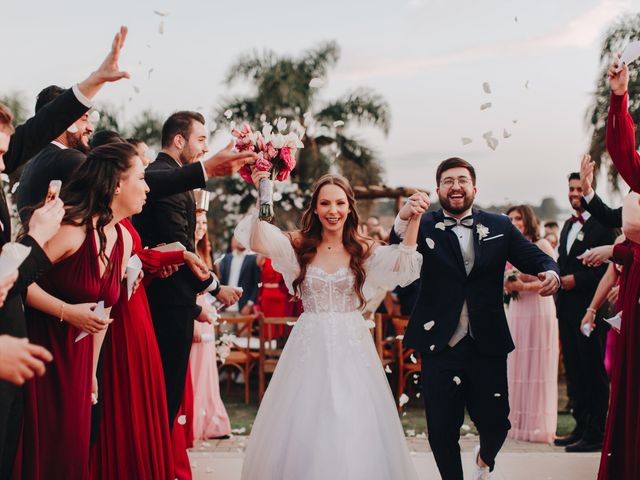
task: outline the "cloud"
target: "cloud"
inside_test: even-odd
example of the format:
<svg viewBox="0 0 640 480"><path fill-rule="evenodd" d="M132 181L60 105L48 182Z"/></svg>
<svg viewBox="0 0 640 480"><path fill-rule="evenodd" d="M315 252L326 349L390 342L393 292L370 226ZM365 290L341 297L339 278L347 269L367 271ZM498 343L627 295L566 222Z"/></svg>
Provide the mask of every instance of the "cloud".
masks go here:
<svg viewBox="0 0 640 480"><path fill-rule="evenodd" d="M512 56L520 56L539 53L560 48L591 48L599 38L603 30L619 15L631 6L631 0L602 0L600 3L553 31L540 36L521 40L499 42L469 48L447 54L416 58L396 59L386 61L378 59L366 64L356 65L350 69L340 72L337 76L351 80L360 80L375 77L402 77L412 75L434 68L460 63L476 62L497 57ZM423 0L411 0L411 4L421 3Z"/></svg>

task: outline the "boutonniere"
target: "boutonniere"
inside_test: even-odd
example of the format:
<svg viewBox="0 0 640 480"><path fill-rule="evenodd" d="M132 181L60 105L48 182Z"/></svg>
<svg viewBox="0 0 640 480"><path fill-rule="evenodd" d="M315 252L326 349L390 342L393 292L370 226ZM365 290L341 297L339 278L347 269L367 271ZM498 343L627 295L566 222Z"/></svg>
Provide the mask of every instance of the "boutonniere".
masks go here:
<svg viewBox="0 0 640 480"><path fill-rule="evenodd" d="M583 231L579 231L578 236L577 234L576 240L581 241L585 240L584 239L584 233Z"/></svg>
<svg viewBox="0 0 640 480"><path fill-rule="evenodd" d="M476 231L478 235L480 240L484 239L485 237L489 235L489 229L483 225L479 223L476 227Z"/></svg>

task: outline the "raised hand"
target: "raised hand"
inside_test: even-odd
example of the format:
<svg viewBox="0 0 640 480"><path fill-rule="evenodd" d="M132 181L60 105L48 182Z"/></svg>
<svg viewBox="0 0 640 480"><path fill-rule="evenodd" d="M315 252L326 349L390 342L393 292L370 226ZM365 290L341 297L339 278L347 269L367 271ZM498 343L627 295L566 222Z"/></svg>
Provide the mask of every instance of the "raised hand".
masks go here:
<svg viewBox="0 0 640 480"><path fill-rule="evenodd" d="M399 215L402 220L409 220L415 216L419 216L426 212L429 207L430 203L429 195L425 192L417 192L411 195L399 212Z"/></svg>
<svg viewBox="0 0 640 480"><path fill-rule="evenodd" d="M628 88L629 78L629 73L627 65L623 63L621 68L619 72L616 71L619 65L621 55L617 53L617 56L613 63L610 67L608 71L609 84L614 94L619 95L623 95L627 92Z"/></svg>
<svg viewBox="0 0 640 480"><path fill-rule="evenodd" d="M121 71L118 63L121 51L124 45L128 31L127 26L122 26L119 31L115 36L112 43L111 50L97 70L91 73L88 78L79 84L78 86L83 95L90 99L94 97L102 87L104 83L117 81L123 78L130 78L129 72Z"/></svg>
<svg viewBox="0 0 640 480"><path fill-rule="evenodd" d="M29 234L40 246L44 246L59 230L61 221L65 213L63 201L58 198L48 202L38 209L34 210L29 222Z"/></svg>
<svg viewBox="0 0 640 480"><path fill-rule="evenodd" d="M257 158L257 154L251 151L233 152L235 142L232 140L227 146L207 159L202 162L209 177L220 177L229 176L236 172L246 164L253 164Z"/></svg>
<svg viewBox="0 0 640 480"><path fill-rule="evenodd" d="M34 377L34 375L42 376L45 372L45 362L50 362L53 358L50 352L38 345L30 344L26 338L18 338L7 335L0 335L0 379L8 381L17 385L22 385L26 381Z"/></svg>
<svg viewBox="0 0 640 480"><path fill-rule="evenodd" d="M585 154L581 161L580 174L580 178L582 186L582 193L585 197L592 193L593 189L592 187L594 176L595 162L592 161L589 154Z"/></svg>

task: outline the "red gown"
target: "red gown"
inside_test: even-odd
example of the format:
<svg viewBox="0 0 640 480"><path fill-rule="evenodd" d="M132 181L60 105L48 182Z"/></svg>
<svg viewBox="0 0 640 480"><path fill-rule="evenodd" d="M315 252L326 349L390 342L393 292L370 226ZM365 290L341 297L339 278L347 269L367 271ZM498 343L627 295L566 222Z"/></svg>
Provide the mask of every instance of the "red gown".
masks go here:
<svg viewBox="0 0 640 480"><path fill-rule="evenodd" d="M288 291L281 274L273 269L271 259L266 258L262 268L261 277L262 286L259 291L259 308L265 317L282 317L287 316L287 303L289 299ZM283 336L284 330L282 325L268 325L268 338L277 338Z"/></svg>
<svg viewBox="0 0 640 480"><path fill-rule="evenodd" d="M111 315L113 320L103 347L103 384L101 398L103 409L98 437L91 453L91 478L97 479L135 478L141 480L174 479L174 467L168 419L163 371L145 290L142 284L127 301L127 289L123 286L119 300L113 307ZM125 219L121 223L130 233L133 240L132 253L140 257L146 275L151 275L164 265L183 263L183 252L168 252L164 253L142 248L140 237L129 220Z"/></svg>
<svg viewBox="0 0 640 480"><path fill-rule="evenodd" d="M172 430L172 437L173 451L175 466L175 480L192 480L192 475L190 461L187 450L194 447L194 431L193 426L194 404L194 395L190 369L190 365L188 365L183 399L177 414Z"/></svg>
<svg viewBox="0 0 640 480"><path fill-rule="evenodd" d="M617 262L623 264L623 274L620 287L620 294L622 298L622 318L620 335L616 343L611 380L611 389L609 413L607 419L598 480L637 480L640 476L640 397L640 311L638 300L640 293L640 245L628 241L614 247L614 256ZM640 192L640 155L636 152L634 123L627 109L628 95L619 96L612 93L611 97L606 139L608 152L620 174L634 192Z"/></svg>
<svg viewBox="0 0 640 480"><path fill-rule="evenodd" d="M48 365L46 374L42 377L37 377L25 384L25 406L23 432L14 472L14 479L81 480L89 478L89 456L93 346L93 336L85 337L76 343L75 339L81 331L68 323L34 309L26 309L29 341L46 347L53 355L53 361ZM70 304L104 301L105 307L112 306L119 298L122 277L123 245L121 227L116 224L117 238L110 255L111 269L100 277L97 249L93 230L89 228L84 242L75 253L53 266L49 273L36 282L48 293Z"/></svg>

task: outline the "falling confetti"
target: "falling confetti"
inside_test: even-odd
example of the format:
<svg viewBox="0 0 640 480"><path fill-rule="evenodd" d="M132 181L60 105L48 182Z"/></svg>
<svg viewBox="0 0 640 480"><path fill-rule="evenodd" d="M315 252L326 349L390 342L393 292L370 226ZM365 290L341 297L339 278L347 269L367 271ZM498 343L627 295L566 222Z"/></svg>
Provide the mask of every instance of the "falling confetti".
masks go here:
<svg viewBox="0 0 640 480"><path fill-rule="evenodd" d="M524 85L524 86L527 90L529 87L529 80L527 80Z"/></svg>
<svg viewBox="0 0 640 480"><path fill-rule="evenodd" d="M473 140L471 138L467 137L462 137L461 140L463 146L470 144Z"/></svg>
<svg viewBox="0 0 640 480"><path fill-rule="evenodd" d="M461 384L461 380L458 376L454 376L453 379L454 383L456 383L456 385L460 385Z"/></svg>
<svg viewBox="0 0 640 480"><path fill-rule="evenodd" d="M490 132L486 132L482 135L486 142L490 149L491 148L494 152L497 147L499 142L498 141L494 136L493 138L493 131L488 131Z"/></svg>
<svg viewBox="0 0 640 480"><path fill-rule="evenodd" d="M500 393L494 393L494 397L498 398L502 396L501 395Z"/></svg>
<svg viewBox="0 0 640 480"><path fill-rule="evenodd" d="M139 94L140 92L140 91L139 87L138 87L134 85L133 88L133 89L135 93L135 94Z"/></svg>
<svg viewBox="0 0 640 480"><path fill-rule="evenodd" d="M508 138L512 136L512 134L505 129L503 131L503 138L507 139Z"/></svg>
<svg viewBox="0 0 640 480"><path fill-rule="evenodd" d="M180 415L177 420L178 424L181 425L185 425L187 420L186 417L186 415Z"/></svg>
<svg viewBox="0 0 640 480"><path fill-rule="evenodd" d="M417 364L417 360L414 355L413 352L410 356L410 361L415 364Z"/></svg>
<svg viewBox="0 0 640 480"><path fill-rule="evenodd" d="M150 81L151 77L151 76L154 70L154 68L150 68L148 71L148 78Z"/></svg>
<svg viewBox="0 0 640 480"><path fill-rule="evenodd" d="M482 104L481 103L480 110L483 111L487 109L491 108L492 104L491 102L487 102Z"/></svg>
<svg viewBox="0 0 640 480"><path fill-rule="evenodd" d="M515 23L518 23L518 18L516 15L514 18Z"/></svg>
<svg viewBox="0 0 640 480"><path fill-rule="evenodd" d="M246 428L244 427L241 428L233 429L232 428L231 433L241 435L245 433L246 432Z"/></svg>
<svg viewBox="0 0 640 480"><path fill-rule="evenodd" d="M432 320L424 324L424 329L427 331L431 330L435 324L435 321Z"/></svg>
<svg viewBox="0 0 640 480"><path fill-rule="evenodd" d="M434 243L433 239L427 237L425 240L425 241L427 245L430 249L434 249L435 247L435 241Z"/></svg>
<svg viewBox="0 0 640 480"><path fill-rule="evenodd" d="M169 12L165 12L156 10L154 10L154 14L155 14L161 17L165 17L169 15Z"/></svg>
<svg viewBox="0 0 640 480"><path fill-rule="evenodd" d="M285 323L289 326L293 326L297 323L294 321L288 321Z"/></svg>
<svg viewBox="0 0 640 480"><path fill-rule="evenodd" d="M483 90L486 94L492 94L490 84L487 82L483 82L482 86Z"/></svg>
<svg viewBox="0 0 640 480"><path fill-rule="evenodd" d="M400 396L399 401L399 406L402 407L409 402L409 397L405 394L404 393Z"/></svg>
<svg viewBox="0 0 640 480"><path fill-rule="evenodd" d="M385 370L385 372L391 374L392 372L392 371L389 365L386 365Z"/></svg>
<svg viewBox="0 0 640 480"><path fill-rule="evenodd" d="M404 336L405 335L397 335L395 338L399 340L403 340Z"/></svg>
<svg viewBox="0 0 640 480"><path fill-rule="evenodd" d="M446 227L445 226L444 222L438 222L437 224L436 222L435 228L439 229L443 231L444 231Z"/></svg>
<svg viewBox="0 0 640 480"><path fill-rule="evenodd" d="M512 120L513 125L514 124L517 124L518 123L518 119L516 119Z"/></svg>
<svg viewBox="0 0 640 480"><path fill-rule="evenodd" d="M435 345L431 345L430 348L431 351L434 351L435 349Z"/></svg>

